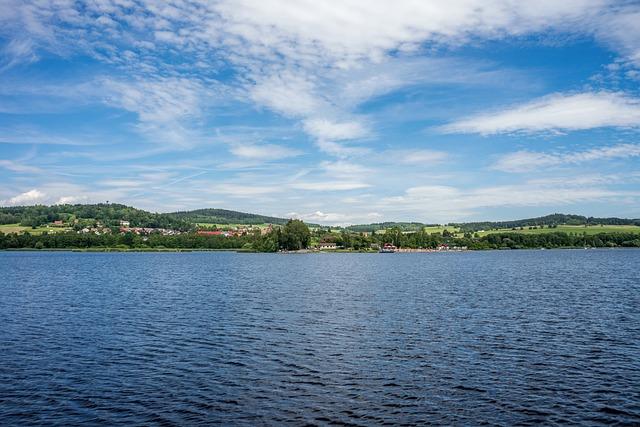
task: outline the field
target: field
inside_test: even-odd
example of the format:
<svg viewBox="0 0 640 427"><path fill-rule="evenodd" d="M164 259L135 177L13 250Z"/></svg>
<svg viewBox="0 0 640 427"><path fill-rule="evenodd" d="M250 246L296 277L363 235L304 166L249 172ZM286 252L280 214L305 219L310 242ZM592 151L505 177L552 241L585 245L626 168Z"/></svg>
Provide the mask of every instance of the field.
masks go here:
<svg viewBox="0 0 640 427"><path fill-rule="evenodd" d="M477 233L481 236L490 234L510 232L528 234L537 234L559 232L579 234L585 233L589 235L604 233L636 233L640 234L640 227L632 225L596 225L592 226L564 225L560 225L555 228L544 228L530 229L524 226L522 230L518 229L514 230L510 229L505 229L489 230Z"/></svg>
<svg viewBox="0 0 640 427"><path fill-rule="evenodd" d="M29 232L30 234L37 235L44 233L42 232L55 233L62 232L71 230L68 228L60 227L56 227L40 226L34 229L30 227L22 226L18 224L7 224L3 225L0 225L0 232L5 233L3 234L16 233Z"/></svg>
<svg viewBox="0 0 640 427"><path fill-rule="evenodd" d="M450 226L427 226L429 227L424 227L424 231L429 234L436 233L441 233L445 230L446 230L452 233L460 233L460 232L459 228Z"/></svg>

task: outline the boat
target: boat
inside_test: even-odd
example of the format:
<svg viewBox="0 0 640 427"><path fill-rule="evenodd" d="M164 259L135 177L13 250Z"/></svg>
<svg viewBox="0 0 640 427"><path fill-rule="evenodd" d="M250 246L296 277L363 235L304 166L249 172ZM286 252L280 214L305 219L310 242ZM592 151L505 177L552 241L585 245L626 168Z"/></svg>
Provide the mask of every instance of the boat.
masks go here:
<svg viewBox="0 0 640 427"><path fill-rule="evenodd" d="M395 245L389 243L385 243L380 249L379 252L382 253L392 253L396 252L396 246L393 246Z"/></svg>

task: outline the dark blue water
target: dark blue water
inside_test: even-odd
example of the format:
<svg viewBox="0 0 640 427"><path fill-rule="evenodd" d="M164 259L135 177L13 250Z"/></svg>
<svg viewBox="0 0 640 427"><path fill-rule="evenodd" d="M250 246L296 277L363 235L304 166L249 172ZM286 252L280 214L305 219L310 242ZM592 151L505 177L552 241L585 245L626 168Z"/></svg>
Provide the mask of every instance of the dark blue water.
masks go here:
<svg viewBox="0 0 640 427"><path fill-rule="evenodd" d="M341 423L357 425L398 424L574 424L640 423L640 250L578 250L570 251L507 251L431 254L326 254L294 255L215 253L0 253L0 424L98 424L157 425L230 424L260 425Z"/></svg>

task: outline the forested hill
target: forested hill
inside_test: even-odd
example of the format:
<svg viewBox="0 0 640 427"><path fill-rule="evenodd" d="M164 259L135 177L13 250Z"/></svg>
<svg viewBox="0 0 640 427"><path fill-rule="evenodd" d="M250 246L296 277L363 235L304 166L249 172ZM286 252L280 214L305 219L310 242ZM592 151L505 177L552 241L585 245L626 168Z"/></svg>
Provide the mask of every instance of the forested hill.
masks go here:
<svg viewBox="0 0 640 427"><path fill-rule="evenodd" d="M169 214L175 217L189 222L196 223L223 224L262 224L266 223L275 224L286 224L288 219L267 216L222 209L197 209L199 210L174 212Z"/></svg>
<svg viewBox="0 0 640 427"><path fill-rule="evenodd" d="M636 225L640 226L640 219L626 219L614 217L605 218L591 217L577 215L559 214L554 214L533 218L509 221L485 222L452 223L448 225L459 227L463 231L469 231L473 232L481 230L498 229L503 229L534 226L579 225Z"/></svg>
<svg viewBox="0 0 640 427"><path fill-rule="evenodd" d="M120 204L102 204L69 204L46 206L42 205L10 207L0 207L0 224L18 224L25 226L37 227L44 224L60 221L67 223L89 220L101 222L105 226L119 226L121 220L128 221L132 227L145 227L173 229L183 231L188 231L194 229L194 225L190 222L169 214L153 213Z"/></svg>
<svg viewBox="0 0 640 427"><path fill-rule="evenodd" d="M132 227L146 227L175 229L185 231L194 229L198 223L203 223L220 225L231 224L262 224L267 223L285 225L288 219L253 214L221 209L204 209L167 213L154 213L119 204L112 204L103 203L95 204L54 205L50 206L38 205L34 206L0 207L0 224L19 224L25 226L38 226L60 220L69 223L77 219L82 220L89 219L99 221L107 226L117 226L121 220L128 221Z"/></svg>

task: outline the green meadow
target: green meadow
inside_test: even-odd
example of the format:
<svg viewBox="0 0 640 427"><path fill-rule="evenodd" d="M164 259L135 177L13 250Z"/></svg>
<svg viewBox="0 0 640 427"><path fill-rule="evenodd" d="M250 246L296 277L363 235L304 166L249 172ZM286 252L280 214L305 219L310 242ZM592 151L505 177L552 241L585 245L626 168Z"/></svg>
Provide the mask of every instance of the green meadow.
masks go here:
<svg viewBox="0 0 640 427"><path fill-rule="evenodd" d="M578 234L583 234L592 235L602 233L636 233L640 234L640 227L633 225L593 225L589 226L579 225L559 225L554 228L542 228L530 229L524 226L522 230L518 228L514 230L510 228L506 229L487 230L477 233L481 236L490 234L510 232L514 233L531 234L538 234L560 232Z"/></svg>
<svg viewBox="0 0 640 427"><path fill-rule="evenodd" d="M0 226L0 232L5 233L3 234L29 232L30 234L37 235L44 233L42 232L55 233L69 231L70 228L63 227L41 226L35 228L24 226L17 224L5 224Z"/></svg>

